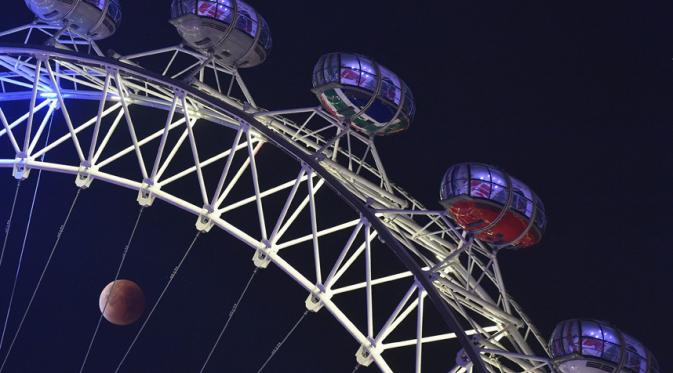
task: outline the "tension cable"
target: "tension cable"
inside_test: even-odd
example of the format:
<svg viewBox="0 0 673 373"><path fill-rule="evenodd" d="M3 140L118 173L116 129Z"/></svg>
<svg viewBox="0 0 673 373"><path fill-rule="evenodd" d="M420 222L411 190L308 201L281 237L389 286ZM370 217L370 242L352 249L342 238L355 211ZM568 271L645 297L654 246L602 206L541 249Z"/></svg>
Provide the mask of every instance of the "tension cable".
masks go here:
<svg viewBox="0 0 673 373"><path fill-rule="evenodd" d="M101 325L103 317L108 306L111 296L114 291L130 247L131 245L141 218L143 212L146 206L141 206L130 235L126 245L123 250L120 262L117 269L113 282L113 284L106 298L106 302L101 312L96 326L80 369L80 373L83 372L90 353L96 337Z"/></svg>
<svg viewBox="0 0 673 373"><path fill-rule="evenodd" d="M21 180L18 180L15 191L13 201L11 206L10 213L8 220L6 224L4 232L5 234L2 249L0 253L0 268L2 265L3 261L6 247L8 240L11 225L19 192L21 185Z"/></svg>
<svg viewBox="0 0 673 373"><path fill-rule="evenodd" d="M14 345L28 314L34 300L42 282L45 274L48 268L65 229L79 197L82 189L78 188L74 198L71 204L65 219L63 223L60 227L57 234L56 239L52 248L49 256L30 299L14 336L10 344L6 355L0 368L0 372L3 371Z"/></svg>
<svg viewBox="0 0 673 373"><path fill-rule="evenodd" d="M0 336L0 350L2 348L10 316L18 280L20 273L25 250L31 225L33 213L35 207L43 170L39 169L28 217L23 239L15 276L10 295L8 307L1 335ZM49 143L51 130L54 116L52 115L50 118L45 140L45 148ZM43 163L47 153L43 153L39 160ZM6 235L3 247L3 254L7 240ZM3 260L0 257L0 266ZM9 230L9 225L7 228L7 233ZM15 197L15 203L16 201L16 195Z"/></svg>
<svg viewBox="0 0 673 373"><path fill-rule="evenodd" d="M252 273L237 301L234 304L223 327L218 336L205 361L200 371L200 373L204 372L207 365L220 341L222 337L245 295L253 280L259 269L257 266Z"/></svg>
<svg viewBox="0 0 673 373"><path fill-rule="evenodd" d="M155 311L166 292L170 286L176 275L197 241L200 236L202 232L198 230L197 232L188 248L178 264L174 269L170 276L168 281L159 296L154 305L148 314L122 358L115 369L115 373L119 372L125 361L130 352L139 338L140 335L146 326L151 317Z"/></svg>
<svg viewBox="0 0 673 373"><path fill-rule="evenodd" d="M280 342L274 347L269 356L263 364L258 370L257 373L261 373L268 364L274 356L283 345L289 338L309 313L307 309L290 330Z"/></svg>

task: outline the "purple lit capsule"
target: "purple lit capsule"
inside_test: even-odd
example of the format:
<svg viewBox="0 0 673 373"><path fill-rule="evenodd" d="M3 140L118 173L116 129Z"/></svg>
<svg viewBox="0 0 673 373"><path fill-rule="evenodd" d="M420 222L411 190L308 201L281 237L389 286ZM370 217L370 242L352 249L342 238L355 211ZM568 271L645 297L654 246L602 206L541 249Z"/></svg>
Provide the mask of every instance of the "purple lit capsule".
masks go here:
<svg viewBox="0 0 673 373"><path fill-rule="evenodd" d="M121 11L119 0L26 0L26 4L33 13L40 19L48 23L63 26L69 25L69 32L81 35L83 37L98 40L111 36L117 29L121 21Z"/></svg>
<svg viewBox="0 0 673 373"><path fill-rule="evenodd" d="M640 342L603 321L574 319L560 322L553 332L549 342L549 347L556 366L562 373L602 373L607 372L630 373L659 373L659 368L655 358Z"/></svg>
<svg viewBox="0 0 673 373"><path fill-rule="evenodd" d="M193 48L211 54L220 64L238 67L251 67L261 64L267 57L271 50L272 42L269 26L263 17L245 2L238 0L173 0L171 7L171 22L186 43Z"/></svg>

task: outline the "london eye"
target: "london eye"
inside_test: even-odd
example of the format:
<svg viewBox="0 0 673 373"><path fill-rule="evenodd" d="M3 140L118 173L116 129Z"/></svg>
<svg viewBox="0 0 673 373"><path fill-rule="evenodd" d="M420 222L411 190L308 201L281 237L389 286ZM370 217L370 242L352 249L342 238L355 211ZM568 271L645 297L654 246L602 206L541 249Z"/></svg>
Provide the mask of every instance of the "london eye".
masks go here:
<svg viewBox="0 0 673 373"><path fill-rule="evenodd" d="M552 212L534 190L535 180L522 180L497 165L459 159L443 164L444 174L426 182L429 198L415 198L391 178L408 165L389 162L379 142L428 123L417 123L417 98L401 72L366 54L326 48L306 73L313 102L297 102L288 108L256 99L255 90L273 91L281 103L289 102L281 87L245 83L283 44L272 41L274 23L294 20L272 19L241 0L175 0L166 5L175 43L131 52L119 44L106 51L99 46L125 26L121 21L136 5L114 0L25 0L36 20L19 20L0 35L0 114L7 222L0 264L4 283L0 372L40 371L55 366L64 371L216 371L228 368L240 371L332 371L377 369L386 372L599 372L660 373L657 360L643 342L605 321L565 314L550 336L539 330L506 284L508 273L518 270L501 264L501 257L542 247ZM280 360L294 362L294 368L273 368ZM318 356L304 368L303 353ZM452 147L436 150L445 159ZM68 348L49 347L55 343L68 344Z"/></svg>

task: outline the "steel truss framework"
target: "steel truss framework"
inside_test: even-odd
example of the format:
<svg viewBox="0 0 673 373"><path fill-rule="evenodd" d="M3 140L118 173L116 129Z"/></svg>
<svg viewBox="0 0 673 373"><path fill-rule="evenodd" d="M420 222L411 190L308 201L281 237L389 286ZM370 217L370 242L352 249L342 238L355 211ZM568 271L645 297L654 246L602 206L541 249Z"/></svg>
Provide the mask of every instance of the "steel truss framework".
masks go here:
<svg viewBox="0 0 673 373"><path fill-rule="evenodd" d="M222 229L253 250L255 266L263 268L273 263L307 292L306 308L316 312L325 308L355 340L357 362L364 365L375 363L384 373L394 371L386 359L387 353L404 348L414 349L413 371L423 371L424 346L433 343L448 343L464 352L458 363L444 356L449 372L553 372L545 341L508 292L498 263L497 250L469 237L441 211L429 210L389 180L373 140L353 131L318 107L271 111L258 107L238 72L220 65L180 45L123 57L104 58L73 51L77 46L100 55L100 50L93 43L62 32L56 35L62 48L23 46L0 46L0 137L0 167L12 168L16 178L25 178L35 169L75 175L77 186L87 188L95 179L138 191L138 203L149 206L157 198L195 215L198 230ZM279 148L295 169L290 176L264 166L261 148ZM0 35L25 35L26 45L36 36L53 37L56 28L36 23ZM338 222L324 223L321 200L338 199L347 207ZM347 294L363 293L365 301L359 315L348 314L342 306ZM442 333L424 331L430 303L447 326ZM379 276L376 258L393 253L403 265ZM44 146L39 142L51 117L63 132ZM289 254L298 250L313 257L312 267L294 265ZM222 133L231 141L217 149L204 149L209 137ZM384 302L375 296L379 288L394 286L398 298ZM158 74L139 67L149 60L164 62L164 69ZM127 144L112 150L113 137L123 132ZM6 102L26 109L11 118ZM163 120L147 121L142 112L159 112ZM414 331L410 336L394 338L403 329ZM82 120L74 112L87 112L83 107L92 115ZM280 209L268 208L271 200L279 201ZM239 216L253 216L255 221L243 223ZM389 317L375 321L374 317L383 312ZM177 183L190 188L171 188ZM38 161L46 153L48 161Z"/></svg>

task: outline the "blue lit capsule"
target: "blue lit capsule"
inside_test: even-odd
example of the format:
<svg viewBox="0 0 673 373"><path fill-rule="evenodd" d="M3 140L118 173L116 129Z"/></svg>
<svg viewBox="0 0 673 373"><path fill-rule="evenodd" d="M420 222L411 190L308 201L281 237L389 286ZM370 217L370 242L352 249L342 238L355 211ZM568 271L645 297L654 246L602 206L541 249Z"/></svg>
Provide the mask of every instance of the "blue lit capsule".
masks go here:
<svg viewBox="0 0 673 373"><path fill-rule="evenodd" d="M404 130L408 128L415 114L415 104L413 96L407 85L394 73L370 59L361 55L342 53L329 53L321 57L315 66L313 73L313 90L326 110L335 117L347 120L354 128L369 135L385 135Z"/></svg>

